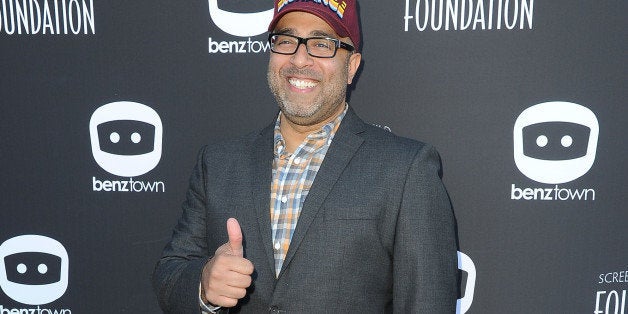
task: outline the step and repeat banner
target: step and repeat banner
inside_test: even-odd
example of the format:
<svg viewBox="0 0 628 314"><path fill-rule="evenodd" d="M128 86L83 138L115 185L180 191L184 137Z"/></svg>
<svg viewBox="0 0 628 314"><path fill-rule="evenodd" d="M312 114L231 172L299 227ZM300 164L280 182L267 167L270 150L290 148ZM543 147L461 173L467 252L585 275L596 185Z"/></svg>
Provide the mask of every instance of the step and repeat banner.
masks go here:
<svg viewBox="0 0 628 314"><path fill-rule="evenodd" d="M149 277L178 217L198 149L207 142L241 135L269 124L278 111L265 79L269 50L265 29L272 16L272 0L127 1L111 0L0 0L0 178L0 313L159 313ZM363 43L363 65L350 92L350 104L364 120L397 134L435 144L442 156L444 175L458 222L460 283L459 313L628 313L628 162L627 70L628 6L627 1L509 0L400 0L360 2Z"/></svg>

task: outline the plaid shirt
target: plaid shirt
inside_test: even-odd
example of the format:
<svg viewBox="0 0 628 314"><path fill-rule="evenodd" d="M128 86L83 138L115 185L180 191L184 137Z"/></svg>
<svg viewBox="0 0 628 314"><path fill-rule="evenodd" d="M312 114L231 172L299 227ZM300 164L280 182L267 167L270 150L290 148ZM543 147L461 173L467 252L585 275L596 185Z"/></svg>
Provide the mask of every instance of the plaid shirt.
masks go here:
<svg viewBox="0 0 628 314"><path fill-rule="evenodd" d="M322 127L319 131L309 134L306 138L292 154L286 151L284 140L280 132L280 121L281 115L277 118L274 131L274 155L271 190L270 212L276 276L278 276L287 252L304 202L327 151L343 117L344 117L349 106L345 105L345 110L335 119Z"/></svg>

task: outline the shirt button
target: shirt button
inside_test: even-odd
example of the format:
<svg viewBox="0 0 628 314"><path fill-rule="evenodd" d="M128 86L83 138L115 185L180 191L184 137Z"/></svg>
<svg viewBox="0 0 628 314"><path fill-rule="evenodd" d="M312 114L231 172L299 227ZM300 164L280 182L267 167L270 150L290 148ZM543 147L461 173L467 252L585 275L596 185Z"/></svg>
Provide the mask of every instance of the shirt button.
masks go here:
<svg viewBox="0 0 628 314"><path fill-rule="evenodd" d="M278 240L274 245L274 249L277 250L279 250L281 248L281 244Z"/></svg>
<svg viewBox="0 0 628 314"><path fill-rule="evenodd" d="M298 157L294 159L294 163L298 165L299 164L301 163L301 158Z"/></svg>
<svg viewBox="0 0 628 314"><path fill-rule="evenodd" d="M283 196L281 199L282 204L283 203L286 203L288 199L287 196Z"/></svg>

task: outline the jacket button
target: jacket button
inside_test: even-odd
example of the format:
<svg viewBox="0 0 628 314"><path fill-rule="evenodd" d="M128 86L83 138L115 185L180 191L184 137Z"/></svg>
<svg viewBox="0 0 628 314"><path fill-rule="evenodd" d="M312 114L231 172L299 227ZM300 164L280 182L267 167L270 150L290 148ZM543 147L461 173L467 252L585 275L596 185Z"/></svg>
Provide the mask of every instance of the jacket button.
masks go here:
<svg viewBox="0 0 628 314"><path fill-rule="evenodd" d="M279 314L280 312L279 308L276 306L273 306L269 307L269 313L274 314Z"/></svg>

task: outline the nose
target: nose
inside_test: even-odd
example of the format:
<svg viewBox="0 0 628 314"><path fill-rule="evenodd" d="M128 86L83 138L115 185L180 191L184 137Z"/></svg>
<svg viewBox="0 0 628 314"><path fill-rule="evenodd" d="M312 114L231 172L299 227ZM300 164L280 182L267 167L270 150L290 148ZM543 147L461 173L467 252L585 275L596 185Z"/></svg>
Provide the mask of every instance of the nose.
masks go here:
<svg viewBox="0 0 628 314"><path fill-rule="evenodd" d="M307 52L307 48L305 44L300 44L298 47L296 52L292 56L290 61L293 64L297 67L302 68L311 65L313 61L313 57L308 54Z"/></svg>

